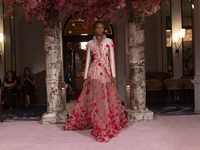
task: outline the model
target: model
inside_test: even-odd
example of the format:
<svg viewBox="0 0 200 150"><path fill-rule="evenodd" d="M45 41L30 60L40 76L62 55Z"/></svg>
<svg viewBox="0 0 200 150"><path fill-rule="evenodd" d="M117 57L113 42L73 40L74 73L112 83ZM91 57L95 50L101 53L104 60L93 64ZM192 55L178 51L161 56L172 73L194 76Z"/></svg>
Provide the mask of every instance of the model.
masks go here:
<svg viewBox="0 0 200 150"><path fill-rule="evenodd" d="M80 130L92 128L91 134L95 137L97 141L102 142L107 142L113 137L118 134L122 127L126 127L128 122L126 117L122 106L120 100L116 87L116 77L115 64L114 45L112 40L108 38L104 34L104 24L99 21L94 24L94 28L96 33L92 40L89 41L87 45L86 62L84 80L83 89L71 114L68 120L64 126L64 130Z"/></svg>

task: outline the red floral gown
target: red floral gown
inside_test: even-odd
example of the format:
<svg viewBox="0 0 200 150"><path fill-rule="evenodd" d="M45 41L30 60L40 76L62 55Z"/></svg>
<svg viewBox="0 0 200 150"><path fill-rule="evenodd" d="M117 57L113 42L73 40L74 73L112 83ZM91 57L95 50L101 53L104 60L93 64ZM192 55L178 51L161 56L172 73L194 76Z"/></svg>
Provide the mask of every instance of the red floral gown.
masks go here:
<svg viewBox="0 0 200 150"><path fill-rule="evenodd" d="M120 100L116 87L112 84L111 79L112 77L116 77L115 69L114 48L113 41L104 35L101 43L99 44L94 36L93 40L89 40L87 47L85 74L84 79L88 80L87 88L83 88L83 89L71 114L68 120L64 126L63 125L64 130L81 130L85 129L92 128L91 134L95 137L97 141L102 142L107 142L113 137L118 134L122 127L126 127L128 122L126 117L122 106ZM93 55L93 60L91 63L91 55Z"/></svg>

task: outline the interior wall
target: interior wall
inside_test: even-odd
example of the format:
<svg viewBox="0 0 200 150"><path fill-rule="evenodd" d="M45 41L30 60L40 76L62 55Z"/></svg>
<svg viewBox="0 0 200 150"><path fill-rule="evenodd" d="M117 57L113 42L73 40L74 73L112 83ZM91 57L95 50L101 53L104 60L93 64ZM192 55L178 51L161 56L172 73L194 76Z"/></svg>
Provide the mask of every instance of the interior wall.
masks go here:
<svg viewBox="0 0 200 150"><path fill-rule="evenodd" d="M158 21L156 18L155 14L151 16L145 18L145 58L146 72L157 72L158 70L158 45L158 33L157 22Z"/></svg>
<svg viewBox="0 0 200 150"><path fill-rule="evenodd" d="M18 36L20 31L18 30L19 24L19 22L21 18L24 14L24 12L20 7L16 7L14 11L15 17L15 42L16 58L16 76L20 76L21 75L20 66L20 57L19 59L20 53L19 44L19 40Z"/></svg>
<svg viewBox="0 0 200 150"><path fill-rule="evenodd" d="M45 70L45 60L44 47L43 32L43 28L42 21L37 20L36 16L32 18L32 23L28 23L24 16L25 15L23 15L20 20L18 26L18 35L16 35L19 41L19 59L20 71L20 75L22 75L25 67L29 67L31 70L33 74L35 74Z"/></svg>
<svg viewBox="0 0 200 150"><path fill-rule="evenodd" d="M124 102L125 96L124 98L125 93L124 86L122 83L125 81L126 77L126 59L125 38L125 18L121 18L117 17L114 24L113 23L114 29L114 41L115 45L116 65L117 83L117 88L121 102Z"/></svg>
<svg viewBox="0 0 200 150"><path fill-rule="evenodd" d="M162 52L163 54L162 43L162 22L161 18L162 19L161 17L162 13L161 15L161 10L160 10L156 13L155 14L156 21L157 27L157 44L156 42L157 48L157 54L158 56L157 55L158 70L156 71L161 72L163 72L163 62L162 58L163 60L162 55L163 55Z"/></svg>
<svg viewBox="0 0 200 150"><path fill-rule="evenodd" d="M43 30L43 26L42 21L37 20L36 16L32 18L32 22L30 23L29 24L25 18L24 13L20 9L16 9L15 17L15 27L16 47L16 62L17 76L22 76L25 67L29 67L35 77L36 89L36 93L38 100L37 104L46 104L47 102L46 96L45 75L45 58L44 49Z"/></svg>

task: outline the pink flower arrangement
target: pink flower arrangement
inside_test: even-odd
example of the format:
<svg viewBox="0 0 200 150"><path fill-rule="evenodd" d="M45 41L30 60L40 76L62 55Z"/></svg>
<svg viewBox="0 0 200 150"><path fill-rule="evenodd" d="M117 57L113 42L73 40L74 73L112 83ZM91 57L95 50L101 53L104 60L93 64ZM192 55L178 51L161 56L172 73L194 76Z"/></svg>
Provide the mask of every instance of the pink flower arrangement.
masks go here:
<svg viewBox="0 0 200 150"><path fill-rule="evenodd" d="M126 9L126 5L128 0L4 0L4 4L9 5L9 9L7 13L5 13L3 17L7 18L12 15L15 7L20 6L25 12L25 18L29 21L31 21L31 17L36 16L38 16L39 21L40 20L45 20L44 16L46 11L51 7L60 11L66 11L68 15L73 15L71 16L75 19L83 18L84 20L83 24L82 24L86 29L88 25L92 26L97 19L103 20L110 21L110 23L114 23L117 13L123 13ZM154 13L159 9L160 9L160 3L169 4L169 0L132 0L132 8L136 11L141 12L139 11L144 10L146 16L150 15Z"/></svg>
<svg viewBox="0 0 200 150"><path fill-rule="evenodd" d="M160 9L160 5L163 4L169 5L170 4L168 0L135 0L132 2L132 6L136 11L140 11L144 9L145 16L146 16L153 15L151 14L158 12L156 11Z"/></svg>

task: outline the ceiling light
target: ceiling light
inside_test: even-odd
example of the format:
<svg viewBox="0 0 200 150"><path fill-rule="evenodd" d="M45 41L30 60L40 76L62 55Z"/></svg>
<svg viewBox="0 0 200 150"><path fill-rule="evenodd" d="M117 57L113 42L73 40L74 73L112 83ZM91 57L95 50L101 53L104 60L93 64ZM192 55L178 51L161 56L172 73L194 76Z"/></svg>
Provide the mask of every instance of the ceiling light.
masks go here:
<svg viewBox="0 0 200 150"><path fill-rule="evenodd" d="M88 36L88 34L81 34L81 36Z"/></svg>

